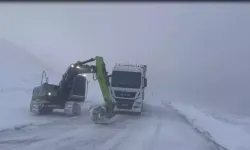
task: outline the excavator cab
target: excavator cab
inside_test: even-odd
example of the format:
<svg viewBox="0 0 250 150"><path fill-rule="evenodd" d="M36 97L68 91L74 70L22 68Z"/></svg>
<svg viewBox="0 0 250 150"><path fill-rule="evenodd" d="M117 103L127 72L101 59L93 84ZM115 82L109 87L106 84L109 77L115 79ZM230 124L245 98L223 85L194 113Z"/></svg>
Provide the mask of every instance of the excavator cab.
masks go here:
<svg viewBox="0 0 250 150"><path fill-rule="evenodd" d="M88 81L84 75L80 74L75 77L74 77L71 89L68 100L71 101L84 102L87 97L88 85L89 82Z"/></svg>

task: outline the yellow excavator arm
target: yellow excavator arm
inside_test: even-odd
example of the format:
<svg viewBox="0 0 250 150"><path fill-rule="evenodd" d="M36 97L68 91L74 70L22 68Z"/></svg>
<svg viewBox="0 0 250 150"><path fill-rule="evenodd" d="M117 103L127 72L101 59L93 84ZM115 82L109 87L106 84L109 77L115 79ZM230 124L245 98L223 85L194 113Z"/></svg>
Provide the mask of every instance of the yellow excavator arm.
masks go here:
<svg viewBox="0 0 250 150"><path fill-rule="evenodd" d="M93 109L92 113L92 117L91 117L94 122L99 123L114 116L114 110L115 104L112 100L109 90L109 78L108 73L106 69L105 63L103 59L103 57L97 56L96 57L82 62L78 62L74 64L72 64L72 67L77 67L79 71L78 73L84 73L89 74L87 73L92 73L96 75L96 79L93 80L98 80L99 84L102 94L105 103L104 107L102 106L97 107ZM93 62L95 61L95 65L88 65L88 63Z"/></svg>
<svg viewBox="0 0 250 150"><path fill-rule="evenodd" d="M107 110L112 112L114 108L114 103L111 98L111 96L109 90L109 83L110 85L109 81L108 72L106 70L105 64L103 58L99 56L98 56L95 58L96 62L96 76L99 83L100 88L106 105L106 108Z"/></svg>

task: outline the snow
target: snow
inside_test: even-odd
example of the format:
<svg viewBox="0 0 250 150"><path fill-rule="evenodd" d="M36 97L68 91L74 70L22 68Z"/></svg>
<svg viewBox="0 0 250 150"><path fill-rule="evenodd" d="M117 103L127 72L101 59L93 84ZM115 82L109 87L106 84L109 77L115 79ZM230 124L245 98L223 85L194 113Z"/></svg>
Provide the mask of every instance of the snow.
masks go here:
<svg viewBox="0 0 250 150"><path fill-rule="evenodd" d="M0 104L2 107L0 110L0 149L11 150L16 150L17 148L21 150L40 150L44 149L51 150L85 149L96 150L113 150L117 149L122 150L128 150L132 149L141 150L151 150L155 149L160 150L166 149L177 150L209 150L215 147L202 136L196 132L180 117L176 113L172 108L163 106L162 103L153 97L148 97L149 101L145 100L143 116L137 116L119 115L115 116L111 123L107 126L96 125L90 120L88 110L92 105L104 103L98 83L91 80L92 76L87 76L91 81L89 85L88 96L87 100L83 104L83 115L75 117L68 117L59 111L47 116L35 116L29 112L29 104L32 92L32 87L40 85L41 71L45 70L49 72L49 81L55 82L62 77L54 72L55 71L46 66L35 57L16 45L5 40L0 40L0 47L1 51L0 60L0 84Z"/></svg>
<svg viewBox="0 0 250 150"><path fill-rule="evenodd" d="M35 57L27 52L22 48L4 39L0 39L0 47L1 51L0 56L0 104L1 107L0 112L0 131L12 129L19 129L30 125L39 124L43 124L48 122L48 119L44 118L38 118L34 116L29 113L29 104L31 97L32 92L32 88L40 84L42 70L48 70L52 75L52 82L53 80L53 75L56 76L55 72L45 65Z"/></svg>
<svg viewBox="0 0 250 150"><path fill-rule="evenodd" d="M145 112L140 116L116 115L110 125L96 125L90 120L88 110L92 105L104 103L101 93L98 83L92 80L92 76L87 76L90 80L87 100L83 104L82 108L83 112L81 116L73 117L68 117L64 115L59 110L48 116L35 116L29 112L29 104L32 92L32 87L40 85L41 73L42 70L47 70L49 73L49 78L52 83L56 82L61 76L56 74L53 70L46 66L33 56L12 43L0 40L0 47L1 51L0 66L1 75L0 82L0 104L2 107L0 110L0 149L11 150L40 150L44 149L51 150L85 149L96 150L128 150L132 149L141 150L151 150L155 149L160 150L166 149L177 150L210 150L212 146L207 140L197 133L170 108L162 105L160 101L146 101L144 105ZM186 140L188 136L191 140ZM153 99L150 96L149 100Z"/></svg>
<svg viewBox="0 0 250 150"><path fill-rule="evenodd" d="M0 100L0 105L3 106L0 110L1 117L0 115L1 121L0 126L0 130L5 130L9 128L27 125L34 123L34 121L39 124L39 119L31 121L31 117L29 113L29 110L27 106L29 106L28 100L30 100L30 95L28 91L14 91L10 92L2 92L1 91L0 96L1 102ZM40 123L44 123L42 122L40 122Z"/></svg>
<svg viewBox="0 0 250 150"><path fill-rule="evenodd" d="M67 117L58 111L48 116L34 116L29 111L29 104L32 92L32 87L40 85L41 73L42 70L46 70L49 74L49 81L53 83L58 82L61 76L57 74L54 70L40 62L37 58L14 44L0 38L0 47L1 51L0 60L0 104L2 107L0 110L0 149L13 150L17 149L24 150L40 150L44 149L53 150L75 149L108 150L113 150L117 149L122 150L134 149L139 150L167 149L176 150L208 150L215 149L216 146L194 130L187 122L180 117L172 107L167 107L157 98L148 89L144 108L145 110L142 116L117 115L109 126L102 126L94 124L89 117L88 110L92 105L104 103L98 83L92 80L92 76L87 76L91 81L89 85L88 97L82 108L84 115L76 117ZM216 141L223 147L233 150L245 150L250 149L248 142L250 138L249 131L249 126L250 122L243 118L236 120L229 116L215 114L209 111L203 112L193 107L176 103L171 103L175 108L191 122L194 127L200 130L211 139ZM233 135L235 136L228 136L228 134Z"/></svg>
<svg viewBox="0 0 250 150"><path fill-rule="evenodd" d="M250 142L249 144L250 136L250 118L237 116L232 114L224 114L212 112L208 110L201 110L190 105L185 104L178 102L171 102L171 106L172 106L183 116L193 125L193 127L200 131L210 139L215 141L215 142L220 144L221 146L230 150L249 150L250 148Z"/></svg>
<svg viewBox="0 0 250 150"><path fill-rule="evenodd" d="M94 124L88 117L88 113L85 111L82 116L71 118L63 118L65 119L52 124L40 125L34 128L24 129L13 132L4 132L0 134L0 149L11 150L19 149L20 150L40 150L44 149L49 150L67 150L71 149L78 150L86 149L95 150L139 150L163 150L167 149L176 150L210 150L214 147L210 143L199 134L193 130L189 124L188 124L169 107L161 105L160 101L155 104L156 101L147 101L145 104L145 111L142 116L121 115L117 115L115 120L110 125L100 125Z"/></svg>

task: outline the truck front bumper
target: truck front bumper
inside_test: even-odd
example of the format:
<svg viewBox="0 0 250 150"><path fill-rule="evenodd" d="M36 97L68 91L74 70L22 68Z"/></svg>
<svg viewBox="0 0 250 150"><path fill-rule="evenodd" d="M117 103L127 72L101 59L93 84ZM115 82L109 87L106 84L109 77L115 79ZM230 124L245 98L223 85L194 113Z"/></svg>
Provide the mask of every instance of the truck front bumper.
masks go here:
<svg viewBox="0 0 250 150"><path fill-rule="evenodd" d="M139 102L135 100L118 99L116 99L116 100L116 104L115 111L131 112L141 112L142 110L142 102Z"/></svg>

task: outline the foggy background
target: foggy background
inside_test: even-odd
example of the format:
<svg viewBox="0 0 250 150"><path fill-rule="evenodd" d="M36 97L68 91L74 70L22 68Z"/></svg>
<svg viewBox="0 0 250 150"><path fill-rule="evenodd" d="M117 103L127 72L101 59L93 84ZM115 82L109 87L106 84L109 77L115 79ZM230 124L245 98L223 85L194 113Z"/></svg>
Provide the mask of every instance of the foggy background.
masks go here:
<svg viewBox="0 0 250 150"><path fill-rule="evenodd" d="M163 99L173 101L180 101L217 111L221 111L246 115L250 115L250 95L249 91L250 81L250 69L249 65L250 47L250 4L246 3L199 3L121 3L117 4L107 3L39 3L14 3L10 4L4 3L0 3L0 38L8 40L20 46L27 51L43 60L58 72L63 73L70 63L80 60L85 60L98 55L103 56L110 72L114 63L122 62L148 64L148 91L154 95L148 99Z"/></svg>

